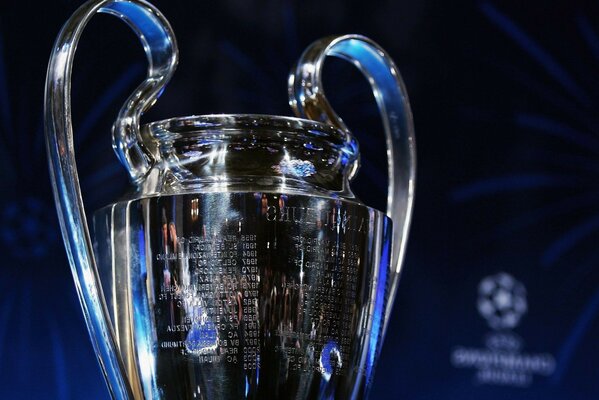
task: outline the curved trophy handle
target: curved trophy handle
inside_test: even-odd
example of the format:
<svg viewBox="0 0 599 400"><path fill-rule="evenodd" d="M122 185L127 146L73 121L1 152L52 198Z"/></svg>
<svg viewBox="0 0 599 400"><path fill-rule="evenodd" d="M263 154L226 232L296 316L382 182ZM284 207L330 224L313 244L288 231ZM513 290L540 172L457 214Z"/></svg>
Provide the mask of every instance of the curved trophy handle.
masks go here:
<svg viewBox="0 0 599 400"><path fill-rule="evenodd" d="M385 51L370 39L357 35L345 35L328 37L315 42L304 52L296 68L291 74L289 80L289 92L290 104L297 116L327 123L349 132L346 126L327 101L323 88L321 74L326 56L335 56L351 62L365 75L371 85L381 115L387 143L389 186L387 201L387 214L393 222L394 249L392 254L390 276L390 288L384 315L384 332L388 322L398 282L399 274L404 255L412 212L415 187L416 162L414 130L412 115L405 86L393 61ZM357 170L357 162L350 174L350 180Z"/></svg>
<svg viewBox="0 0 599 400"><path fill-rule="evenodd" d="M122 109L114 129L115 150L129 171L133 180L138 180L151 168L153 161L151 155L142 145L139 135L139 118L142 112L151 106L174 72L177 62L177 47L172 29L162 14L147 2L140 0L91 0L79 8L64 25L55 43L51 56L47 74L45 96L45 119L46 139L54 193L64 240L76 286L92 341L113 398L120 399L132 398L131 390L126 380L126 375L120 358L101 289L79 184L74 151L71 111L71 77L73 61L78 41L88 21L97 13L109 13L126 22L135 32L142 42L149 62L148 77L129 98Z"/></svg>

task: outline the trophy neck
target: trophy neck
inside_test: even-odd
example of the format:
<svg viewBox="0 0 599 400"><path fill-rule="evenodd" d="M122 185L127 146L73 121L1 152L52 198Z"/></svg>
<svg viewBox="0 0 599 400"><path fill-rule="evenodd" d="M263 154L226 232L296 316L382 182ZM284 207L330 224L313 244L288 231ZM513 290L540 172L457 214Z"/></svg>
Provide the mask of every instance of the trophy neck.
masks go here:
<svg viewBox="0 0 599 400"><path fill-rule="evenodd" d="M261 115L209 115L175 118L151 123L143 126L142 130L145 143L158 161L148 175L138 185L138 192L143 195L177 193L184 191L284 191L326 194L353 198L349 185L350 176L356 165L359 155L357 142L350 133L322 123L297 118Z"/></svg>

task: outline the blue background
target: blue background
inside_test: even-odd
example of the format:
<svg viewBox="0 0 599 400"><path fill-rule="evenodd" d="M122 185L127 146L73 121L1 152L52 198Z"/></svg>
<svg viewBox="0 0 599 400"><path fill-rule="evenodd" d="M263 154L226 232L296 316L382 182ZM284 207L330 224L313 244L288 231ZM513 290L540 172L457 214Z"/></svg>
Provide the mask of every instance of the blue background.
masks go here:
<svg viewBox="0 0 599 400"><path fill-rule="evenodd" d="M409 89L417 131L419 162L415 215L401 284L372 394L373 399L582 399L599 398L599 151L599 4L576 1L531 2L513 1L273 1L269 0L154 1L171 22L179 40L181 59L177 75L145 121L181 115L249 112L287 115L286 74L305 46L317 38L334 33L362 33L376 40L395 58ZM47 172L42 123L43 87L47 61L56 33L80 1L39 2L3 1L0 7L0 363L0 399L100 399L108 396L83 322L58 229ZM111 150L110 127L122 102L145 74L145 58L133 34L113 17L99 16L92 21L80 45L73 78L73 99L79 170L88 211L115 200L127 185L126 175ZM475 309L480 279L501 271L509 273L527 288L528 311L512 333L521 338L526 353L551 353L556 359L556 370L548 377L536 376L527 389L480 384L474 380L474 370L452 368L449 357L456 346L481 347L490 329ZM369 87L355 70L333 60L327 65L326 86L336 108L359 138L364 162L354 189L368 205L384 208L386 184L383 136Z"/></svg>

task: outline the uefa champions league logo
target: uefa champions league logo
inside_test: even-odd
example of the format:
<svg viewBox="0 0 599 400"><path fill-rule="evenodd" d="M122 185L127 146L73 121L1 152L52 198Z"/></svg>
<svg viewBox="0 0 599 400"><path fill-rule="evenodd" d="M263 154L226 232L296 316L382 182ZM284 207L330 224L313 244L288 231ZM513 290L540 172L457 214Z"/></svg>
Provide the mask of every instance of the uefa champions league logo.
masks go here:
<svg viewBox="0 0 599 400"><path fill-rule="evenodd" d="M495 275L486 277L481 281L478 287L478 298L477 307L480 314L484 317L491 328L497 330L513 329L517 326L522 316L527 312L526 289L522 284L509 274L502 272Z"/></svg>
<svg viewBox="0 0 599 400"><path fill-rule="evenodd" d="M516 329L524 315L528 312L527 293L525 286L511 275L503 271L483 278L478 285L478 297L476 303L477 310L493 331L484 336L484 347L470 346L455 346L451 353L450 362L455 368L464 369L473 369L475 373L475 381L479 384L519 387L527 387L532 384L534 376L549 376L555 371L555 359L551 353L529 353L523 351L525 345L524 340L511 330Z"/></svg>

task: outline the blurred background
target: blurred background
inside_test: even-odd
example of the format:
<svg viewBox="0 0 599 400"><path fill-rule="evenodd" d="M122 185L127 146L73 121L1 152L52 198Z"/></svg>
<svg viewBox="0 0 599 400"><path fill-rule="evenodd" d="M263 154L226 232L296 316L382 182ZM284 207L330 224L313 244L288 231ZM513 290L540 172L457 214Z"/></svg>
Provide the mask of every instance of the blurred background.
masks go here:
<svg viewBox="0 0 599 400"><path fill-rule="evenodd" d="M358 32L374 39L393 56L406 82L412 102L418 141L418 176L415 214L401 283L371 399L586 399L599 398L599 113L599 4L579 1L527 2L517 1L346 1L224 0L219 1L154 0L174 27L180 46L180 67L168 89L144 121L184 115L216 113L259 113L288 115L286 74L306 46L323 35ZM5 0L0 4L0 322L0 399L104 399L109 397L87 335L58 228L47 170L42 115L45 71L52 44L62 24L81 2L69 0L36 3ZM126 26L110 16L100 15L92 20L80 44L73 77L73 103L78 164L86 205L90 211L114 201L126 189L127 178L111 149L110 127L122 103L145 74L146 62L140 45ZM361 141L363 166L353 187L365 203L381 209L385 208L386 174L384 142L377 110L366 82L353 67L331 60L325 69L325 85L335 107Z"/></svg>

